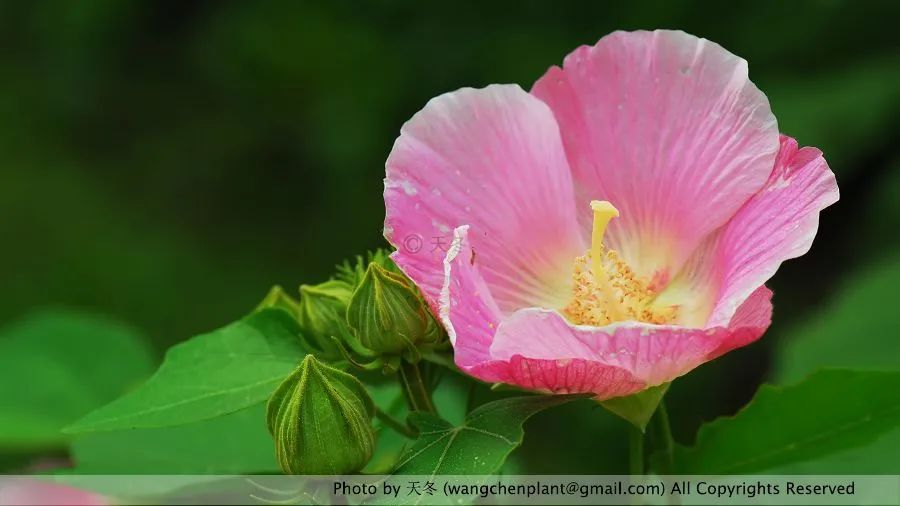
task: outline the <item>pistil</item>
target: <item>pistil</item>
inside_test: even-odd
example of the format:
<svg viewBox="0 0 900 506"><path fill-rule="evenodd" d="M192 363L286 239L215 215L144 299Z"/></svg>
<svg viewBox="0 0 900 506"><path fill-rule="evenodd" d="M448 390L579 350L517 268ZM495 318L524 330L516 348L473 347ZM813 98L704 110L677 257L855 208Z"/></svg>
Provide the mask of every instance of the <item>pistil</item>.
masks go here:
<svg viewBox="0 0 900 506"><path fill-rule="evenodd" d="M607 201L592 201L593 223L590 251L575 259L573 267L573 298L562 311L570 321L576 324L602 326L618 321L638 321L659 324L673 322L677 313L677 306L659 307L652 303L656 295L648 280L636 276L624 260L613 250L604 245L603 240L606 229L611 219L619 216L617 209Z"/></svg>
<svg viewBox="0 0 900 506"><path fill-rule="evenodd" d="M610 283L609 275L604 268L602 261L605 255L605 248L603 244L603 239L607 227L612 218L619 217L619 212L610 202L594 200L590 203L593 214L593 221L591 243L591 266L594 283L600 290L601 294L606 300L606 311L610 319L617 320L625 318L625 314L621 306L622 301Z"/></svg>

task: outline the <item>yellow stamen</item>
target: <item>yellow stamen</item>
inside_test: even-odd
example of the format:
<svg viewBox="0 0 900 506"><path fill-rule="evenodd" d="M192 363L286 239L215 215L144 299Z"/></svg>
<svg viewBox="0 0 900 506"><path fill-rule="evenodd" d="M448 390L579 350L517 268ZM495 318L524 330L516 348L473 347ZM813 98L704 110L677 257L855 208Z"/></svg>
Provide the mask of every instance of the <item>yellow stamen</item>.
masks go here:
<svg viewBox="0 0 900 506"><path fill-rule="evenodd" d="M652 304L656 294L648 280L636 276L624 260L613 250L607 248L603 243L604 234L611 219L620 215L611 203L604 201L592 201L591 206L594 215L591 248L585 255L576 258L573 267L573 299L562 311L572 323L601 326L617 321L632 320L660 324L675 321L678 307L670 306L658 307Z"/></svg>

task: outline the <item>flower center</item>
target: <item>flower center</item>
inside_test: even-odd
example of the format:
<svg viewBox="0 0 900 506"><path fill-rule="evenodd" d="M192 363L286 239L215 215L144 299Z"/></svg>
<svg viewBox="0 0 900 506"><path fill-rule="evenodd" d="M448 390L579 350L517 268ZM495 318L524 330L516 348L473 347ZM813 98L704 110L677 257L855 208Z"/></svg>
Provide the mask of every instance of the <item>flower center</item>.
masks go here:
<svg viewBox="0 0 900 506"><path fill-rule="evenodd" d="M572 301L561 311L569 320L576 324L603 326L613 322L631 320L659 324L672 322L676 318L677 307L656 307L652 304L657 294L650 286L649 280L638 277L614 250L606 248L603 243L603 236L611 219L619 216L618 210L608 201L592 201L593 221L591 248L586 254L575 259L573 271L574 287Z"/></svg>

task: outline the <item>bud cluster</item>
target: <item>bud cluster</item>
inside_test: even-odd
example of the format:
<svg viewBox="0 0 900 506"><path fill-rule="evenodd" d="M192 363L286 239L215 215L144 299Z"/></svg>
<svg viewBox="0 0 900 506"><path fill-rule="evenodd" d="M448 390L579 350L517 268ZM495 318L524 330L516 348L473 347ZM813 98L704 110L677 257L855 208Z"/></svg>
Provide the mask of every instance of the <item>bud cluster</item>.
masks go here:
<svg viewBox="0 0 900 506"><path fill-rule="evenodd" d="M373 451L374 437L371 421L375 411L371 398L360 380L340 369L349 364L365 369L381 369L388 373L418 362L423 355L446 344L445 335L413 283L398 269L385 252L381 250L339 266L336 277L321 284L301 286L299 302L277 287L273 288L259 307L276 307L288 312L298 321L302 342L309 353L300 365L278 388L269 401L267 416L268 428L274 439L278 460L284 472L294 474L339 474L360 471L370 459Z"/></svg>

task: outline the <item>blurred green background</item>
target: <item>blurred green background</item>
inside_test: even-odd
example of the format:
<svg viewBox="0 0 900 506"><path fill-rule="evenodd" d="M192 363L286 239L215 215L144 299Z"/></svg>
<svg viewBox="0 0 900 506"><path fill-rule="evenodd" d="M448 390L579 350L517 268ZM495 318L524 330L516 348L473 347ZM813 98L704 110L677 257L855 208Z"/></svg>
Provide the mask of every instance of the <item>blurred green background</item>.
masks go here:
<svg viewBox="0 0 900 506"><path fill-rule="evenodd" d="M824 151L841 187L841 201L824 213L812 252L784 265L769 285L775 290L775 321L763 341L725 356L675 383L669 399L677 440L689 443L699 422L740 408L764 379L794 381L820 365L900 366L900 312L896 308L900 283L900 46L900 2L816 0L784 2L735 1L583 2L298 2L141 1L96 0L91 2L0 2L0 230L0 322L12 322L36 307L58 306L107 314L132 325L151 338L157 358L170 345L233 320L252 308L274 283L288 287L325 280L341 259L381 245L383 164L402 123L434 96L461 87L513 82L526 87L578 45L590 44L615 29L677 28L714 40L750 62L751 79L768 94L782 131ZM558 438L526 443L524 458L615 421L600 412L573 405L536 418L532 425ZM587 460L596 448L624 446L624 441L581 445ZM530 470L545 471L536 457ZM578 426L567 436L559 427Z"/></svg>

